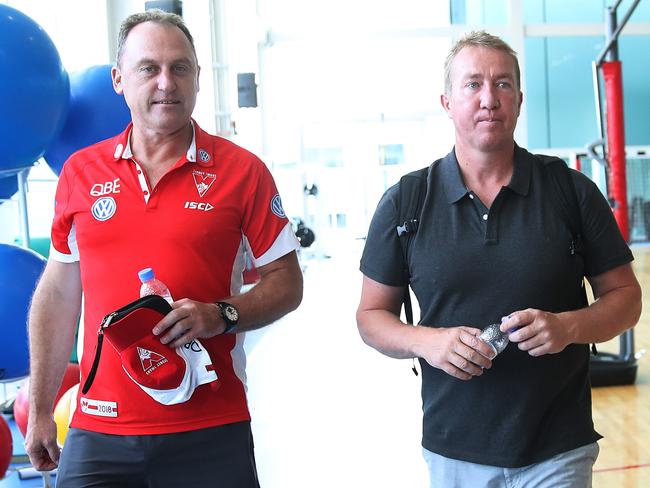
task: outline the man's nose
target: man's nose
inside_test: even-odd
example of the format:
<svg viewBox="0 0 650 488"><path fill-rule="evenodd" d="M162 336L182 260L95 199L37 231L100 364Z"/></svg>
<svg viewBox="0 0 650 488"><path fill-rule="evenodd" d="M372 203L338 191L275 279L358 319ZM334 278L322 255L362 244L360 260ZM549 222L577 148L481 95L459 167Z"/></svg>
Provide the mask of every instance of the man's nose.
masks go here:
<svg viewBox="0 0 650 488"><path fill-rule="evenodd" d="M173 74L169 68L165 68L160 71L157 79L158 85L158 89L165 92L169 92L175 90L176 84Z"/></svg>
<svg viewBox="0 0 650 488"><path fill-rule="evenodd" d="M497 109L500 105L497 93L495 87L488 84L485 84L481 93L481 108L491 110Z"/></svg>

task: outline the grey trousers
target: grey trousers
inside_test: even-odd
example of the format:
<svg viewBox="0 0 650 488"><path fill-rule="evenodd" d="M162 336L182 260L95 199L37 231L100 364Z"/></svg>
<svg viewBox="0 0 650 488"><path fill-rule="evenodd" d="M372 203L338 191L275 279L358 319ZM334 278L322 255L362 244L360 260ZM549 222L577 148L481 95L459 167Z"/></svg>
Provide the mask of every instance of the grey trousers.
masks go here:
<svg viewBox="0 0 650 488"><path fill-rule="evenodd" d="M431 452L423 448L423 455L428 465L430 477L430 488L590 488L592 484L592 469L599 452L599 447L596 442L576 449L562 453L542 462L519 468L504 468L477 464L447 458Z"/></svg>

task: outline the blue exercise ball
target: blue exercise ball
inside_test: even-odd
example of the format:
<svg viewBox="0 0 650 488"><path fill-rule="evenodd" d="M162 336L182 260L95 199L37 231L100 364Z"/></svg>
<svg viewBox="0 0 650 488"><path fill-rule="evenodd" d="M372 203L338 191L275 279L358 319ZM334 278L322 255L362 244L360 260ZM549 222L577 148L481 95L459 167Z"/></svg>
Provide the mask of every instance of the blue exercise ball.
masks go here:
<svg viewBox="0 0 650 488"><path fill-rule="evenodd" d="M70 74L70 105L67 118L59 136L46 151L45 159L54 172L59 175L65 161L76 151L100 141L114 136L123 131L131 119L130 111L123 97L115 92L112 85L111 71L112 65L97 65L81 71Z"/></svg>
<svg viewBox="0 0 650 488"><path fill-rule="evenodd" d="M27 327L28 310L35 286L44 268L46 261L42 256L31 250L8 244L0 244L0 281L2 288L0 295L0 381L12 381L27 376L29 372L29 363Z"/></svg>
<svg viewBox="0 0 650 488"><path fill-rule="evenodd" d="M10 199L18 190L18 179L17 175L8 176L0 174L0 204L2 204L4 200ZM29 172L29 169L25 176L26 179Z"/></svg>
<svg viewBox="0 0 650 488"><path fill-rule="evenodd" d="M69 77L62 64L58 51L47 33L33 20L14 8L0 3L0 133L3 141L0 159L0 169L10 169L28 166L41 157L62 128L67 112L69 100Z"/></svg>
<svg viewBox="0 0 650 488"><path fill-rule="evenodd" d="M18 179L16 175L10 176L0 177L0 204L2 204L4 200L10 199L18 190Z"/></svg>

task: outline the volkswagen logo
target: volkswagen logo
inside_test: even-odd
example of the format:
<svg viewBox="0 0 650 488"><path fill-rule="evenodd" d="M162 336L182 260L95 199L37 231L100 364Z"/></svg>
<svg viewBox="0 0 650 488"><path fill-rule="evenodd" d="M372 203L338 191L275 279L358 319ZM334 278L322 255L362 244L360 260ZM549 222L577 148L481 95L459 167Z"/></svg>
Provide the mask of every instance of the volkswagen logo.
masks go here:
<svg viewBox="0 0 650 488"><path fill-rule="evenodd" d="M286 216L283 209L281 199L279 194L276 194L273 198L271 202L271 209L273 213L277 216L281 218L285 218Z"/></svg>
<svg viewBox="0 0 650 488"><path fill-rule="evenodd" d="M113 197L104 197L97 200L92 206L92 214L96 220L101 221L105 221L111 218L115 214L116 210L116 203Z"/></svg>

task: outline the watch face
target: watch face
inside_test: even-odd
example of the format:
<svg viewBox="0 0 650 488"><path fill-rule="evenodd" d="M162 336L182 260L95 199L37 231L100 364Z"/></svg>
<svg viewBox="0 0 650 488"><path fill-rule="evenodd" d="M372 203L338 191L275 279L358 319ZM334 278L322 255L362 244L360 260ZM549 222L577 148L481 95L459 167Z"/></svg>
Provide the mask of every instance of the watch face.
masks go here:
<svg viewBox="0 0 650 488"><path fill-rule="evenodd" d="M232 321L237 321L238 319L238 313L236 309L232 306L230 305L226 305L228 306L224 307L224 312L228 319Z"/></svg>
<svg viewBox="0 0 650 488"><path fill-rule="evenodd" d="M233 306L229 304L224 303L219 305L222 311L224 318L228 321L235 324L238 320L238 313L237 309Z"/></svg>

